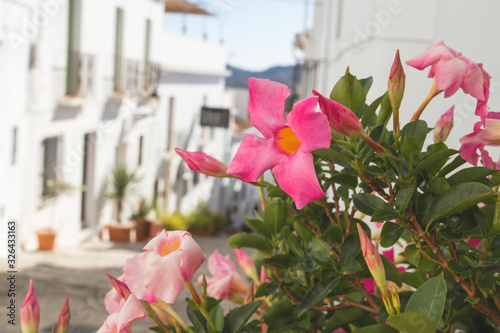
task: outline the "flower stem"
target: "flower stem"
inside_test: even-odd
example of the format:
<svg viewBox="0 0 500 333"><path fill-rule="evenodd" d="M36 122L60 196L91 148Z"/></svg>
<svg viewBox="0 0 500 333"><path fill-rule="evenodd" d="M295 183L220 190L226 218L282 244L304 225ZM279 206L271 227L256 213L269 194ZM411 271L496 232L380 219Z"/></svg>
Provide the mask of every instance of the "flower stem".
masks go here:
<svg viewBox="0 0 500 333"><path fill-rule="evenodd" d="M266 205L266 201L264 193L264 190L262 185L258 185L258 190L261 202L261 206L263 211L265 210ZM265 180L264 179L262 175L259 179L259 183L261 183Z"/></svg>
<svg viewBox="0 0 500 333"><path fill-rule="evenodd" d="M414 114L411 120L412 121L418 120L420 116L426 107L433 98L443 91L444 90L438 90L436 86L436 82L434 78L430 91L427 96Z"/></svg>
<svg viewBox="0 0 500 333"><path fill-rule="evenodd" d="M185 281L185 285L186 285L193 298L193 300L198 306L201 304L201 300L194 286L191 281Z"/></svg>
<svg viewBox="0 0 500 333"><path fill-rule="evenodd" d="M395 143L395 147L398 152L400 149L399 143L400 133L399 113L399 107L395 107L397 108L393 108L393 135Z"/></svg>
<svg viewBox="0 0 500 333"><path fill-rule="evenodd" d="M146 311L147 311L149 315L161 329L165 332L172 332L170 328L165 325L158 317L156 313L148 302L144 301L141 301L141 303Z"/></svg>
<svg viewBox="0 0 500 333"><path fill-rule="evenodd" d="M498 193L495 202L495 211L494 215L493 224L494 226L498 224L500 224L500 193Z"/></svg>
<svg viewBox="0 0 500 333"><path fill-rule="evenodd" d="M189 327L177 313L172 309L170 305L161 300L159 300L157 305L161 310L165 311L165 313L172 318L181 326L183 330L188 332L193 333L193 332Z"/></svg>

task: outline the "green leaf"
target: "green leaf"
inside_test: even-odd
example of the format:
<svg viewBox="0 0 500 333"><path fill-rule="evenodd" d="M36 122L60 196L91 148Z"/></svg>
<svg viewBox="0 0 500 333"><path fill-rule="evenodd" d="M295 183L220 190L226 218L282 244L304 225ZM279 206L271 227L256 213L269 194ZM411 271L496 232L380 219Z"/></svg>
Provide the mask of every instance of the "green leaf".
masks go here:
<svg viewBox="0 0 500 333"><path fill-rule="evenodd" d="M294 230L297 234L303 241L303 242L307 244L308 243L312 240L313 236L313 232L302 223L298 221L293 221L293 226Z"/></svg>
<svg viewBox="0 0 500 333"><path fill-rule="evenodd" d="M450 176L447 180L450 186L460 183L471 182L475 182L480 180L492 174L497 172L497 170L484 167L471 167L469 168L463 169Z"/></svg>
<svg viewBox="0 0 500 333"><path fill-rule="evenodd" d="M352 307L352 308L345 309L334 311L333 315L325 322L325 332L331 332L338 328L342 326L360 319L368 315L368 313L361 309Z"/></svg>
<svg viewBox="0 0 500 333"><path fill-rule="evenodd" d="M263 301L258 301L243 305L230 312L227 317L223 332L226 333L232 333L239 332L240 330L246 323L259 307Z"/></svg>
<svg viewBox="0 0 500 333"><path fill-rule="evenodd" d="M284 198L284 199L289 197L289 195L279 187L275 187L268 192L269 197L275 197Z"/></svg>
<svg viewBox="0 0 500 333"><path fill-rule="evenodd" d="M383 222L393 220L397 218L398 218L398 213L394 210L393 209L389 210L381 209L382 210L378 210L372 215L371 222Z"/></svg>
<svg viewBox="0 0 500 333"><path fill-rule="evenodd" d="M325 158L330 158L335 160L342 161L348 163L352 162L351 161L348 157L340 152L333 149L325 148L323 149L318 149L313 151L312 153L317 156Z"/></svg>
<svg viewBox="0 0 500 333"><path fill-rule="evenodd" d="M432 319L428 316L422 313L414 311L407 311L401 314L395 315L390 315L386 323L403 333L436 333L436 326Z"/></svg>
<svg viewBox="0 0 500 333"><path fill-rule="evenodd" d="M359 236L357 232L355 233L351 233L345 240L342 245L340 254L340 258L339 262L342 268L342 272L345 274L351 274L362 270L361 266L355 259L357 255L361 252Z"/></svg>
<svg viewBox="0 0 500 333"><path fill-rule="evenodd" d="M359 115L359 110L364 104L366 99L366 95L363 86L357 78L349 73L349 68L347 68L346 74L342 77L339 80L335 85L330 94L330 98L340 103L351 110L351 111L357 115Z"/></svg>
<svg viewBox="0 0 500 333"><path fill-rule="evenodd" d="M387 248L393 246L400 238L404 231L404 227L396 223L389 222L385 222L382 229L381 234L380 245L383 247Z"/></svg>
<svg viewBox="0 0 500 333"><path fill-rule="evenodd" d="M352 195L354 205L359 211L370 216L374 214L376 210L385 210L390 211L392 210L392 206L384 201L380 198L374 195L367 193L360 193Z"/></svg>
<svg viewBox="0 0 500 333"><path fill-rule="evenodd" d="M386 92L381 102L381 106L378 117L377 118L376 126L383 125L385 128L385 126L389 120L392 114L392 109L390 101L389 94Z"/></svg>
<svg viewBox="0 0 500 333"><path fill-rule="evenodd" d="M298 315L300 316L307 311L313 307L321 303L335 287L338 283L340 281L340 277L332 277L318 283L307 292L302 301L300 305Z"/></svg>
<svg viewBox="0 0 500 333"><path fill-rule="evenodd" d="M275 267L282 269L287 269L290 267L292 259L290 255L288 254L279 254L263 260L263 262L267 265Z"/></svg>
<svg viewBox="0 0 500 333"><path fill-rule="evenodd" d="M395 204L396 208L397 209L400 216L404 216L406 208L410 200L413 195L415 188L415 186L408 186L399 190L396 196L396 200Z"/></svg>
<svg viewBox="0 0 500 333"><path fill-rule="evenodd" d="M454 160L443 168L438 174L439 177L442 177L446 175L457 168L466 163L467 162L460 157L462 156L457 156Z"/></svg>
<svg viewBox="0 0 500 333"><path fill-rule="evenodd" d="M421 120L415 120L405 125L404 127L401 131L402 136L409 135L416 138L421 141L425 141L425 140L427 136L428 129L427 124L425 121Z"/></svg>
<svg viewBox="0 0 500 333"><path fill-rule="evenodd" d="M446 150L441 150L433 153L428 156L421 161L415 168L414 170L414 174L418 174L422 171L433 168L438 164L443 162L444 159L445 163L447 159L451 156L457 153L458 153L458 151L453 149L444 149ZM435 176L432 174L428 175L431 176Z"/></svg>
<svg viewBox="0 0 500 333"><path fill-rule="evenodd" d="M488 187L479 183L460 183L453 186L447 191L433 200L429 212L424 220L424 224L431 223L431 222L460 212L472 207L478 203L483 201L492 196L493 194L492 190Z"/></svg>
<svg viewBox="0 0 500 333"><path fill-rule="evenodd" d="M331 178L331 182L332 181L339 184L347 186L353 190L357 187L358 183L358 178L353 175L345 173L340 173L335 175L334 174Z"/></svg>
<svg viewBox="0 0 500 333"><path fill-rule="evenodd" d="M377 109L381 103L385 95L382 95L370 104L370 105L367 109L362 118L361 123L364 129L368 124L369 124Z"/></svg>
<svg viewBox="0 0 500 333"><path fill-rule="evenodd" d="M271 230L269 228L263 221L256 219L249 219L247 216L245 219L247 225L254 231L260 234L265 237L270 239L272 236Z"/></svg>
<svg viewBox="0 0 500 333"><path fill-rule="evenodd" d="M223 310L220 305L211 310L209 315L210 315L211 318L215 325L216 330L221 331L223 330L224 326L224 314Z"/></svg>
<svg viewBox="0 0 500 333"><path fill-rule="evenodd" d="M420 274L419 274L415 272L400 272L399 276L400 276L402 282L405 283L414 288L417 288L421 286L425 281Z"/></svg>
<svg viewBox="0 0 500 333"><path fill-rule="evenodd" d="M366 78L360 79L359 80L359 81L363 87L364 91L365 91L365 95L367 95L369 90L373 83L373 77L371 76Z"/></svg>
<svg viewBox="0 0 500 333"><path fill-rule="evenodd" d="M424 141L410 135L407 135L402 138L401 148L401 152L406 162L410 165L415 165L418 160L420 159L422 147L423 147Z"/></svg>
<svg viewBox="0 0 500 333"><path fill-rule="evenodd" d="M261 251L271 256L272 251L271 248L265 239L254 235L243 232L244 233L239 233L231 236L228 240L228 246L235 248L239 248L244 247L253 248Z"/></svg>
<svg viewBox="0 0 500 333"><path fill-rule="evenodd" d="M278 234L286 223L287 215L287 208L284 204L277 200L271 200L266 206L264 213L264 221L274 235Z"/></svg>
<svg viewBox="0 0 500 333"><path fill-rule="evenodd" d="M406 312L415 311L425 314L431 318L437 327L443 314L445 304L447 288L443 273L438 276L430 279L419 287L410 298L407 304L406 308Z"/></svg>
<svg viewBox="0 0 500 333"><path fill-rule="evenodd" d="M300 256L304 255L304 252L302 247L297 237L292 233L291 229L287 226L286 226L281 230L281 234L286 243L290 249L295 255Z"/></svg>

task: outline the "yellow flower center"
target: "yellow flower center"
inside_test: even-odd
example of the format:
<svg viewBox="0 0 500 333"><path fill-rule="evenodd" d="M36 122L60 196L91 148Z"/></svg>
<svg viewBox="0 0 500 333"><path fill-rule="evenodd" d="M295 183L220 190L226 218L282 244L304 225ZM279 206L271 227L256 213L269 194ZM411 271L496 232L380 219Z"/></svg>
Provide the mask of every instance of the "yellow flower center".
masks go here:
<svg viewBox="0 0 500 333"><path fill-rule="evenodd" d="M161 245L160 250L160 255L163 257L179 249L181 244L181 239L179 238L171 240L169 240L166 241Z"/></svg>
<svg viewBox="0 0 500 333"><path fill-rule="evenodd" d="M284 127L286 128L281 129L278 134L277 139L278 146L284 151L287 153L292 154L296 152L299 147L301 143L295 134L289 127Z"/></svg>

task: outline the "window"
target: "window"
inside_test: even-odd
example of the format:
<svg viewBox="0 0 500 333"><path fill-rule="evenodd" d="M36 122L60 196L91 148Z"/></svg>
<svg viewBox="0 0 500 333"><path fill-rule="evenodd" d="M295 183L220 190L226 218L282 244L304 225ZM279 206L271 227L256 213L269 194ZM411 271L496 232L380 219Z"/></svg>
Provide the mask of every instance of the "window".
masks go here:
<svg viewBox="0 0 500 333"><path fill-rule="evenodd" d="M80 0L70 0L69 3L68 32L67 74L66 83L66 95L73 96L77 95L79 88L79 67L80 31L81 19L80 15L81 11L81 5Z"/></svg>
<svg viewBox="0 0 500 333"><path fill-rule="evenodd" d="M124 12L122 8L117 8L116 13L115 38L115 51L114 53L115 57L114 80L114 91L122 91L123 89L122 75L123 49L123 32L124 16Z"/></svg>
<svg viewBox="0 0 500 333"><path fill-rule="evenodd" d="M175 102L174 97L170 97L168 106L167 119L167 151L170 151L172 148L172 135L173 123L172 125L173 120L174 106Z"/></svg>
<svg viewBox="0 0 500 333"><path fill-rule="evenodd" d="M47 198L50 194L50 190L51 186L53 186L57 179L57 168L59 160L60 141L60 137L52 137L45 139L42 143L43 155L42 178L42 197Z"/></svg>
<svg viewBox="0 0 500 333"><path fill-rule="evenodd" d="M138 162L138 166L141 166L143 159L143 146L144 136L141 135L139 139L139 149Z"/></svg>
<svg viewBox="0 0 500 333"><path fill-rule="evenodd" d="M144 64L145 68L144 73L144 87L147 91L150 88L152 71L151 72L150 55L151 33L151 20L147 19L146 21L145 44Z"/></svg>
<svg viewBox="0 0 500 333"><path fill-rule="evenodd" d="M16 162L17 156L17 127L14 127L12 133L12 148L11 159L11 163L13 166Z"/></svg>

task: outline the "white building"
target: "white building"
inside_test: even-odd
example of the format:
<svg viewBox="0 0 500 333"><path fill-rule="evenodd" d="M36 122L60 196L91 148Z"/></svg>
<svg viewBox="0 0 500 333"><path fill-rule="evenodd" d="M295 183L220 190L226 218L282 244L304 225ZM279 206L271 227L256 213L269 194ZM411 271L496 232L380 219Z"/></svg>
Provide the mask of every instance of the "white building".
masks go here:
<svg viewBox="0 0 500 333"><path fill-rule="evenodd" d="M35 232L39 228L50 227L58 229L58 245L76 244L105 224L117 219L113 204L103 200L104 183L114 165L123 164L141 175L137 193L151 200L155 194L162 198L165 207L178 208L190 202L173 196L173 191L187 185L185 193L189 192L189 182L203 184L204 177L191 176L191 180L180 165L180 158L171 153L176 145L191 151L201 148L208 153L225 154L224 145L231 140L226 129L204 129L198 124L201 107L230 108L224 96L225 54L223 47L163 32L164 2L159 0L39 0L0 0L0 103L2 111L0 122L0 219L15 218L19 223L19 241L27 248L36 247ZM61 196L57 201L47 198L47 185L62 180L80 189ZM134 207L131 202L123 212L123 218L128 219ZM159 96L159 106L149 102L155 90Z"/></svg>
<svg viewBox="0 0 500 333"><path fill-rule="evenodd" d="M350 72L359 78L373 76L374 82L367 100L371 102L387 90L387 81L396 50L400 49L401 58L403 62L424 51L429 44L442 40L450 47L460 52L466 57L476 62L481 62L492 77L489 106L493 111L500 109L500 95L494 91L498 88L500 45L495 42L500 36L499 24L496 16L500 9L500 2L492 0L488 0L471 3L465 0L422 0L418 1L406 0L315 0L314 28L300 36L300 43L305 51L305 60L302 73L301 97L310 96L312 88L328 96L336 81L345 73L346 66L350 66ZM431 102L422 117L433 127L439 116L455 104L455 124L447 143L454 148L459 148L458 140L461 136L470 133L477 118L474 114L476 100L460 90L453 97L445 99L440 95ZM401 111L400 119L402 123L407 123L429 90L432 81L427 78L428 69L421 72L411 67L405 65L406 78L406 90Z"/></svg>

